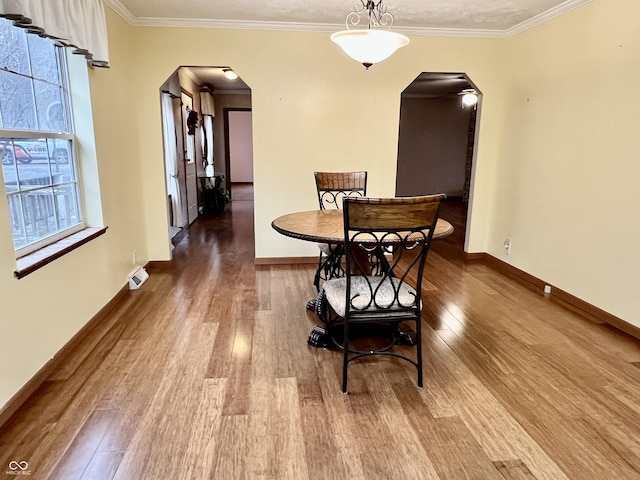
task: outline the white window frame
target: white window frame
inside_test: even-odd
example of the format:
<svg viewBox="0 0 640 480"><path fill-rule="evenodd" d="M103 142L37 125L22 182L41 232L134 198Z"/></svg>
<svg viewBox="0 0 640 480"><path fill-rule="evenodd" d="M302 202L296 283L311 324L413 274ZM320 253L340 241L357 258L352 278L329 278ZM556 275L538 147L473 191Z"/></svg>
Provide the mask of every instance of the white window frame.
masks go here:
<svg viewBox="0 0 640 480"><path fill-rule="evenodd" d="M57 132L42 130L25 130L0 128L0 138L41 140L42 139L57 139L70 141L69 162L74 164L70 167L74 173L73 179L58 183L52 182L47 185L42 185L43 188L52 188L58 185L74 185L77 208L78 223L14 250L17 259L21 258L87 228L84 219L83 187L81 181L80 162L77 161L77 140L74 125L75 114L72 103L74 94L71 86L72 82L69 74L68 53L66 48L59 46L55 46L61 83L64 106L69 132ZM22 191L11 192L6 191L6 200L9 204L10 196L20 196L27 195ZM11 73L32 79L37 78L33 76L9 71ZM13 161L17 163L17 158Z"/></svg>

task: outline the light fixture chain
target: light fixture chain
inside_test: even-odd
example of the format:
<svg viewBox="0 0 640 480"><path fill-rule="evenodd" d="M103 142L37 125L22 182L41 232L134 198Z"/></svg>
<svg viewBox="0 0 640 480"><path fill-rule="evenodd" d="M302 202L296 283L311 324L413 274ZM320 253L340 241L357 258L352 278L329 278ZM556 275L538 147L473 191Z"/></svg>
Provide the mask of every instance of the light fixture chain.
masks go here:
<svg viewBox="0 0 640 480"><path fill-rule="evenodd" d="M368 29L383 28L390 29L393 25L394 21L394 17L387 9L382 0L377 1L371 0L360 0L361 6L355 5L353 11L347 14L345 21L347 29L351 27L360 25L362 22L362 15L366 10L368 18Z"/></svg>

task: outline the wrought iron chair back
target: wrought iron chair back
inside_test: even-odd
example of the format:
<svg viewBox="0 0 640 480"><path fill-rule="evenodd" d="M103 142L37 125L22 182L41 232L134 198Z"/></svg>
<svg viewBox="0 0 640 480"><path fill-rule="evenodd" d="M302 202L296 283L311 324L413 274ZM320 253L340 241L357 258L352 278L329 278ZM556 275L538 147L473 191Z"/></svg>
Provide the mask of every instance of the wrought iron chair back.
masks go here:
<svg viewBox="0 0 640 480"><path fill-rule="evenodd" d="M345 197L366 196L367 178L367 171L356 171L354 172L314 172L315 179L320 209L334 208L339 209L342 207L342 199Z"/></svg>
<svg viewBox="0 0 640 480"><path fill-rule="evenodd" d="M343 197L366 197L367 171L356 171L354 172L314 172L320 210L342 208ZM344 274L342 266L342 248L336 245L318 244L320 251L317 268L314 278L314 285L319 293L321 281L336 276L340 276ZM315 300L308 303L308 309L315 309Z"/></svg>

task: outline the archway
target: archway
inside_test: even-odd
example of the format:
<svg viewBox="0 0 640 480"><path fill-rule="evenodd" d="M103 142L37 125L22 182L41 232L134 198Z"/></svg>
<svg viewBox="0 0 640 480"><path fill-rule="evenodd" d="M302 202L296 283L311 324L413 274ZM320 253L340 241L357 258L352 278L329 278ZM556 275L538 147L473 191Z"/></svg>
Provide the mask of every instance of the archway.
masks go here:
<svg viewBox="0 0 640 480"><path fill-rule="evenodd" d="M204 192L206 188L219 185L226 190L230 190L229 164L226 159L227 150L225 132L227 128L225 111L229 108L251 108L251 88L240 78L229 78L227 74L233 70L227 66L180 66L167 79L161 87L163 111L165 158L169 212L170 236L175 243L198 216L207 213ZM169 119L166 110L173 109L173 117ZM173 131L166 126L168 121L173 122Z"/></svg>
<svg viewBox="0 0 640 480"><path fill-rule="evenodd" d="M466 236L467 214L471 197L473 169L475 155L477 126L482 95L480 91L464 73L447 73L423 72L402 92L401 99L396 186L396 196L423 195L433 193L445 193L448 197L442 209L456 222L456 235L449 241L457 244L462 255ZM473 105L466 105L461 101L465 91L475 91L477 103Z"/></svg>

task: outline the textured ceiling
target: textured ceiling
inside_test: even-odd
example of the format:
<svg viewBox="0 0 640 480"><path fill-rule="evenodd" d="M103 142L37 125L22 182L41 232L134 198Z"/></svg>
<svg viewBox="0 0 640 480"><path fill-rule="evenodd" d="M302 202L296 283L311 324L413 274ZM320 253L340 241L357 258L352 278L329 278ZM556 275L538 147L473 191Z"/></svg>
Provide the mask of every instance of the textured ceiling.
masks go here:
<svg viewBox="0 0 640 480"><path fill-rule="evenodd" d="M271 0L267 3L253 0L115 0L103 0L129 22L138 25L184 25L238 28L251 28L326 31L338 30L344 26L344 16L361 0ZM396 29L406 34L435 34L470 36L510 36L586 3L591 0L385 0L385 4L394 16Z"/></svg>

